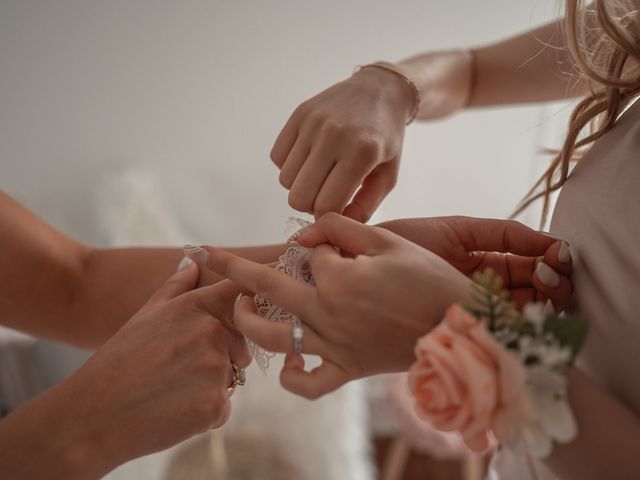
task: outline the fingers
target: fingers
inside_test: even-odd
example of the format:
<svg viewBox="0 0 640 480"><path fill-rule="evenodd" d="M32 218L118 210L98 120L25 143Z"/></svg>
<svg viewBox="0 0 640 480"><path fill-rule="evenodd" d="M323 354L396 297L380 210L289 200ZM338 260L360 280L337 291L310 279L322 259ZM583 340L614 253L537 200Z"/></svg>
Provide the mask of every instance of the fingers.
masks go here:
<svg viewBox="0 0 640 480"><path fill-rule="evenodd" d="M315 288L267 266L244 259L222 249L211 247L206 247L209 253L208 266L214 271L226 278L230 279L262 297L303 318L315 297Z"/></svg>
<svg viewBox="0 0 640 480"><path fill-rule="evenodd" d="M564 310L570 302L573 295L573 286L569 276L572 270L572 263L569 251L569 247L566 242L558 241L548 249L541 261L537 263L533 277L533 283L539 293L538 300L544 299L548 299L552 301L554 308L558 311Z"/></svg>
<svg viewBox="0 0 640 480"><path fill-rule="evenodd" d="M394 187L397 181L398 167L397 162L392 161L380 165L363 180L362 185L350 203L343 211L343 215L363 223L367 222L385 198Z"/></svg>
<svg viewBox="0 0 640 480"><path fill-rule="evenodd" d="M188 295L196 298L199 306L209 314L224 322L228 326L232 326L233 305L238 295L242 293L248 294L252 292L235 282L228 280L224 280L217 283L196 289L189 293Z"/></svg>
<svg viewBox="0 0 640 480"><path fill-rule="evenodd" d="M304 162L291 186L288 199L290 206L298 211L307 212L312 212L314 209L314 204L319 191L325 188L324 185L325 180L334 166L332 145L327 143L321 143L320 145L312 147L311 152Z"/></svg>
<svg viewBox="0 0 640 480"><path fill-rule="evenodd" d="M288 189L290 189L310 152L311 146L306 139L299 137L291 149L280 171L279 180L282 186Z"/></svg>
<svg viewBox="0 0 640 480"><path fill-rule="evenodd" d="M369 146L363 143L353 155L347 155L338 162L329 173L317 195L313 207L314 216L318 219L328 212L342 213L348 202L380 159L376 146Z"/></svg>
<svg viewBox="0 0 640 480"><path fill-rule="evenodd" d="M542 255L556 240L529 228L518 222L509 220L489 219L482 219L466 217L448 217L443 219L455 232L467 251L482 251L505 252L532 257Z"/></svg>
<svg viewBox="0 0 640 480"><path fill-rule="evenodd" d="M330 392L335 390L350 380L349 375L342 368L331 362L323 359L323 363L309 372L306 372L300 364L290 360L281 371L280 380L283 387L291 392L309 399L316 399Z"/></svg>
<svg viewBox="0 0 640 480"><path fill-rule="evenodd" d="M572 261L569 244L564 241L557 241L551 245L544 254L543 262L561 274L568 275L572 273Z"/></svg>
<svg viewBox="0 0 640 480"><path fill-rule="evenodd" d="M315 223L303 234L297 240L302 246L310 248L323 243L328 243L353 254L365 254L374 255L380 251L389 244L388 240L390 233L378 228L362 224L350 218L334 213L328 213Z"/></svg>
<svg viewBox="0 0 640 480"><path fill-rule="evenodd" d="M345 266L347 261L334 246L326 243L316 246L310 256L309 263L315 278L317 285L321 286L321 281L325 278L329 278L333 281L335 281L333 278L341 266Z"/></svg>
<svg viewBox="0 0 640 480"><path fill-rule="evenodd" d="M299 115L300 110L298 108L291 116L279 134L275 141L271 151L270 156L275 165L281 168L285 161L297 139L300 114Z"/></svg>
<svg viewBox="0 0 640 480"><path fill-rule="evenodd" d="M213 422L209 425L208 429L216 429L224 425L229 419L231 415L231 403L225 391L224 396L224 400L222 400L222 404L215 414Z"/></svg>
<svg viewBox="0 0 640 480"><path fill-rule="evenodd" d="M536 264L539 259L536 257L531 257L493 252L473 252L472 257L480 261L477 263L469 261L470 271L482 271L487 268L490 268L503 279L505 285L510 288L527 287L532 287L532 277Z"/></svg>
<svg viewBox="0 0 640 480"><path fill-rule="evenodd" d="M247 296L243 296L236 307L234 317L234 324L239 331L254 342L267 350L274 352L289 353L294 353L293 331L293 325L287 323L275 322L257 315L253 300ZM315 332L303 324L303 353L322 355L325 350L322 342Z"/></svg>
<svg viewBox="0 0 640 480"><path fill-rule="evenodd" d="M176 297L181 295L195 288L198 278L198 267L195 263L191 263L186 267L176 272L151 296L147 303L148 304L160 304L165 303Z"/></svg>
<svg viewBox="0 0 640 480"><path fill-rule="evenodd" d="M186 294L186 297L190 297L196 299L196 305L209 315L213 317L212 321L220 321L225 327L228 334L228 340L227 342L231 361L238 366L243 368L249 365L252 360L245 338L235 327L232 321L234 300L242 293L249 293L248 290L229 280L225 280L212 285L199 288Z"/></svg>

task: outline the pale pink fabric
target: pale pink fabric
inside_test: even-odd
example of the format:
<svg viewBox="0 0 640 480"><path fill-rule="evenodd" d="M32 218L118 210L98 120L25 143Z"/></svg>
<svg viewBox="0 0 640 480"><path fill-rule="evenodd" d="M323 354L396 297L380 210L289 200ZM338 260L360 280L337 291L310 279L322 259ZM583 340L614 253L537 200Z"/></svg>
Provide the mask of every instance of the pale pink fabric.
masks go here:
<svg viewBox="0 0 640 480"><path fill-rule="evenodd" d="M578 164L561 191L552 221L551 231L570 243L574 269L573 279L575 290L575 296L569 311L588 317L590 329L586 345L578 360L579 365L630 409L640 415L640 382L637 371L638 348L640 339L640 101L636 101L618 120L613 129L599 139L588 153ZM509 479L537 479L546 480L555 478L542 464L503 451L494 457L492 478Z"/></svg>

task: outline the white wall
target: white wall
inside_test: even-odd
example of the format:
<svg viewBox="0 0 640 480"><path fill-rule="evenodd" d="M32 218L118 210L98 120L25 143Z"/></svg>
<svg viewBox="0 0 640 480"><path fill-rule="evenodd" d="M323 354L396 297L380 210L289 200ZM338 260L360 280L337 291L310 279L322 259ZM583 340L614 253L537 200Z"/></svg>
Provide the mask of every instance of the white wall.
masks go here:
<svg viewBox="0 0 640 480"><path fill-rule="evenodd" d="M277 2L189 1L60 1L6 0L0 3L0 157L3 187L63 229L90 241L102 241L81 224L91 221L85 204L75 199L88 196L106 175L129 164L150 164L162 172L180 216L198 240L227 243L256 243L280 239L281 221L290 211L267 154L277 133L296 104L350 73L354 65L378 59L396 59L424 49L472 45L498 39L556 15L558 7L554 0L510 0L441 2L417 0L399 2L377 1L281 1ZM532 107L467 113L437 124L415 125L409 129L399 185L380 211L379 218L457 213L504 217L529 185L540 111ZM195 224L208 211L207 223Z"/></svg>

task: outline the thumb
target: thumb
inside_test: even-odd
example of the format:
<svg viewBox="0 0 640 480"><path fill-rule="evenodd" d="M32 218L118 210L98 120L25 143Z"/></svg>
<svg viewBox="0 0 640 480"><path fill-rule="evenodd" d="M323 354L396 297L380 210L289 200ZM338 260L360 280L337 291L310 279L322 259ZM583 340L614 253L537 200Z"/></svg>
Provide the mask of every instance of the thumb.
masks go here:
<svg viewBox="0 0 640 480"><path fill-rule="evenodd" d="M288 355L284 366L281 371L280 378L281 385L286 389L293 393L311 400L316 399L339 388L351 379L344 369L324 358L321 365L308 372L304 370L304 360L296 358L292 355Z"/></svg>
<svg viewBox="0 0 640 480"><path fill-rule="evenodd" d="M334 213L327 213L322 217L305 232L297 238L297 242L304 247L312 248L324 243L328 243L344 251L355 255L359 254L372 255L377 253L388 246L390 233L380 228L366 225L347 217Z"/></svg>
<svg viewBox="0 0 640 480"><path fill-rule="evenodd" d="M378 207L393 188L397 178L397 165L393 162L388 162L379 166L365 178L361 187L355 195L349 205L344 209L343 214L344 215L364 223L368 221Z"/></svg>
<svg viewBox="0 0 640 480"><path fill-rule="evenodd" d="M179 270L170 277L149 299L147 305L159 304L163 304L178 296L195 288L198 278L198 274L199 270L197 265L193 261L185 267Z"/></svg>

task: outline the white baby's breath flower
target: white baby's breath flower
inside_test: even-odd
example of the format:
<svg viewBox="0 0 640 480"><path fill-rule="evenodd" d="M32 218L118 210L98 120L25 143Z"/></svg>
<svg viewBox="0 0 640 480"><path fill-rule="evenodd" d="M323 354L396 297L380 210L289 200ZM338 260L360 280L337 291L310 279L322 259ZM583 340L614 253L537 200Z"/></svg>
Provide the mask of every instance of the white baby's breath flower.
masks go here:
<svg viewBox="0 0 640 480"><path fill-rule="evenodd" d="M565 443L571 441L577 435L577 426L566 397L567 385L566 377L542 365L536 365L527 369L527 379L525 387L532 411L532 420L524 425L514 441L509 446L514 450L520 452L527 452L537 458L545 458L551 451L553 442Z"/></svg>
<svg viewBox="0 0 640 480"><path fill-rule="evenodd" d="M537 332L541 331L546 317L545 306L541 303L527 303L523 308L522 312L524 317L533 324Z"/></svg>

